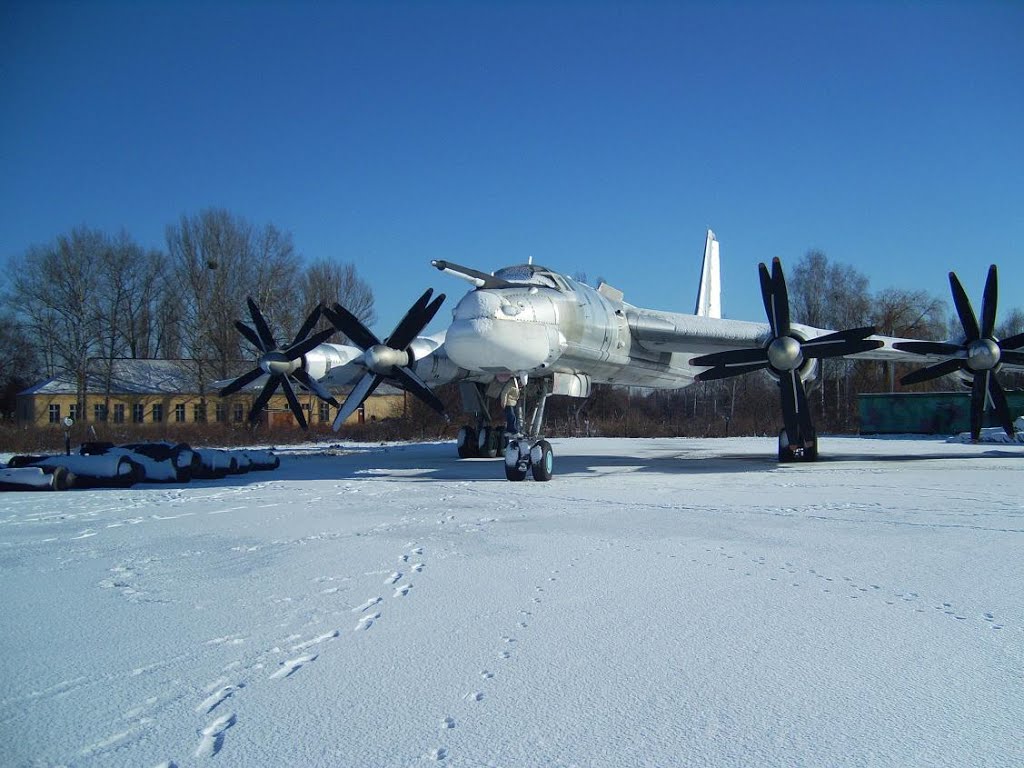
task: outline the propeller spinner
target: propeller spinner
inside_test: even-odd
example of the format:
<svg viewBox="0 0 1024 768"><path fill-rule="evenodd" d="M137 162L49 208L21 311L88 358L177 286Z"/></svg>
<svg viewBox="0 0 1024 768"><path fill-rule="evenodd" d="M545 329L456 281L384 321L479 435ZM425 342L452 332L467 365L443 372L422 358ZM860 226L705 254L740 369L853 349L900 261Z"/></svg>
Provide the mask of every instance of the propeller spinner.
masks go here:
<svg viewBox="0 0 1024 768"><path fill-rule="evenodd" d="M408 346L433 318L445 299L445 294L440 294L431 301L432 290L428 289L410 308L389 336L382 342L354 315L338 303L331 309L324 309L324 313L332 323L356 345L364 350L363 362L368 371L356 384L339 410L332 427L337 430L351 414L355 412L383 381L390 380L400 387L412 393L440 414L444 414L444 405L414 371L412 365L415 361Z"/></svg>
<svg viewBox="0 0 1024 768"><path fill-rule="evenodd" d="M249 296L247 303L254 329L240 322L235 324L240 333L261 352L256 367L236 379L219 391L222 397L233 394L265 374L270 376L254 402L249 414L249 422L255 423L271 398L279 388L283 389L291 411L302 428L308 427L305 416L294 390L291 378L317 395L320 399L337 407L339 402L302 368L301 357L325 341L337 331L332 329L309 335L319 320L323 309L318 305L309 315L296 335L291 345L283 349L279 347L264 317L253 299Z"/></svg>
<svg viewBox="0 0 1024 768"><path fill-rule="evenodd" d="M901 384L916 384L960 371L970 375L972 392L970 419L972 440L979 440L985 411L992 408L1006 433L1012 437L1015 432L1005 393L995 375L1003 361L1024 366L1024 352L1016 351L1024 345L1024 332L1003 340L996 339L994 335L998 294L997 267L990 265L982 299L982 316L980 325L964 288L954 272L949 272L949 280L956 310L965 335L964 343L915 341L897 342L892 346L903 351L920 354L948 355L950 359L917 370L901 378Z"/></svg>

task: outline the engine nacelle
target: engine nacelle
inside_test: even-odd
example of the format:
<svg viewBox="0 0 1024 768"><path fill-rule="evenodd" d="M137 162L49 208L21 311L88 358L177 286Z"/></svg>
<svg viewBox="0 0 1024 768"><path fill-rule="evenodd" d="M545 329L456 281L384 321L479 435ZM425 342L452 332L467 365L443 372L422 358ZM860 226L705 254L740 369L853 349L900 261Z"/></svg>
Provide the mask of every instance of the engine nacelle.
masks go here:
<svg viewBox="0 0 1024 768"><path fill-rule="evenodd" d="M363 352L354 346L330 344L321 344L303 356L303 369L312 377L318 380L322 378L333 368L344 365L361 356Z"/></svg>

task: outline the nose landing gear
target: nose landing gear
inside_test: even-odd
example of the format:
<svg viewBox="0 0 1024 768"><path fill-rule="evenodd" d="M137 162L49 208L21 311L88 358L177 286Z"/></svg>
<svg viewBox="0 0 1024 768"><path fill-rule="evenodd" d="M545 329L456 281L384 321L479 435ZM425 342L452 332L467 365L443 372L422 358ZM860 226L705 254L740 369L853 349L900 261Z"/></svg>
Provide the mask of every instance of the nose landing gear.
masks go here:
<svg viewBox="0 0 1024 768"><path fill-rule="evenodd" d="M525 479L528 472L532 472L535 481L549 481L553 474L553 452L550 443L543 439L533 442L526 438L511 440L505 450L505 469L506 479L510 481L521 481Z"/></svg>

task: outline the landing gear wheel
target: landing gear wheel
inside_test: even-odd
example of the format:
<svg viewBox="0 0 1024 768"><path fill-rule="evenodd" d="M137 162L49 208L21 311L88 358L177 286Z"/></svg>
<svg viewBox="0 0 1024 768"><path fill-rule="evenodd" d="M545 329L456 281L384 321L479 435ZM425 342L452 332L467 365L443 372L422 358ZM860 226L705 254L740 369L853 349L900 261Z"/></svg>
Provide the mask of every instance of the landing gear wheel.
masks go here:
<svg viewBox="0 0 1024 768"><path fill-rule="evenodd" d="M811 439L810 446L805 446L804 451L803 460L809 462L817 461L818 457L818 442L816 433L813 433Z"/></svg>
<svg viewBox="0 0 1024 768"><path fill-rule="evenodd" d="M477 437L477 455L482 458L494 458L498 454L501 435L499 431L489 426L484 426L480 428Z"/></svg>
<svg viewBox="0 0 1024 768"><path fill-rule="evenodd" d="M545 440L540 440L531 448L530 455L532 472L534 480L539 481L548 481L552 478L553 468L553 452L549 443Z"/></svg>
<svg viewBox="0 0 1024 768"><path fill-rule="evenodd" d="M790 447L787 431L784 429L779 432L778 443L778 459L779 463L791 463L797 460L794 452Z"/></svg>
<svg viewBox="0 0 1024 768"><path fill-rule="evenodd" d="M472 458L477 456L477 437L476 430L470 426L466 425L459 428L457 440L457 447L459 458Z"/></svg>
<svg viewBox="0 0 1024 768"><path fill-rule="evenodd" d="M808 462L815 462L818 458L818 443L816 433L812 433L811 439L802 441L795 450L790 444L787 432L784 428L779 434L778 457L779 463Z"/></svg>
<svg viewBox="0 0 1024 768"><path fill-rule="evenodd" d="M504 465L507 480L515 482L525 480L527 473L527 467L529 460L529 453L524 456L520 454L520 446L518 442L513 440L509 442L506 448Z"/></svg>

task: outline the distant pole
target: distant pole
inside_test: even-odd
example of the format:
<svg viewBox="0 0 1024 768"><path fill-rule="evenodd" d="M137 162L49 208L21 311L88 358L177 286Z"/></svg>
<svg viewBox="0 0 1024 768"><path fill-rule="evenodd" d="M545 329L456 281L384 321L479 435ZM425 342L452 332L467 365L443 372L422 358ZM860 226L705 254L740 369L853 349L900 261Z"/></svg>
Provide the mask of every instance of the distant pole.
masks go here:
<svg viewBox="0 0 1024 768"><path fill-rule="evenodd" d="M66 417L63 422L65 428L64 432L65 438L65 449L67 457L71 455L70 440L70 430L74 423L73 419L70 417Z"/></svg>

